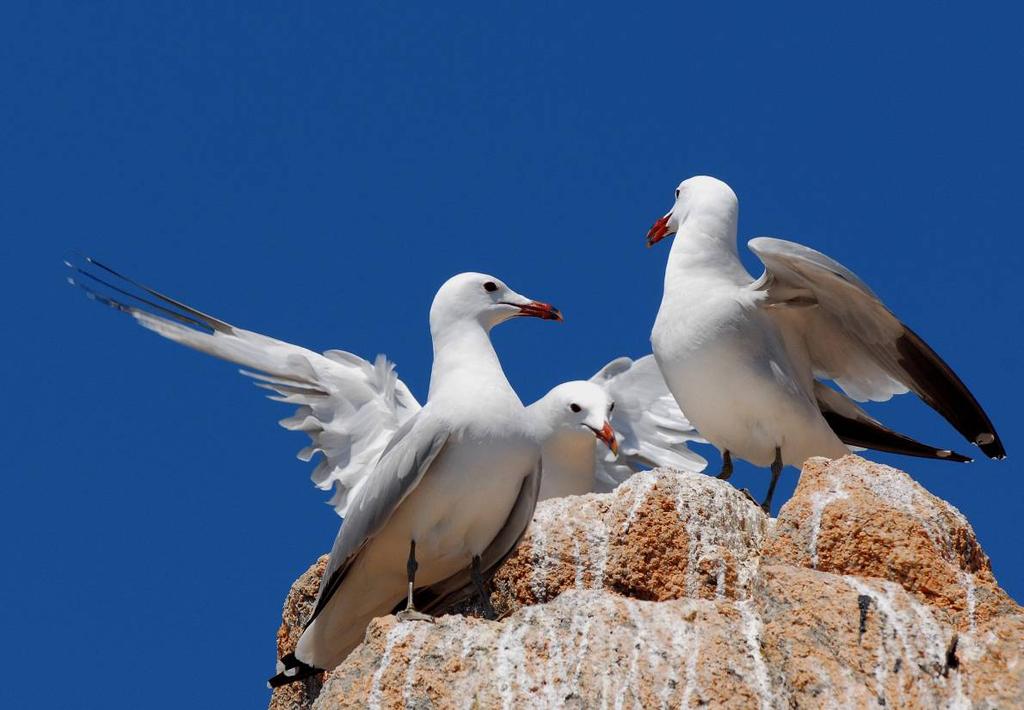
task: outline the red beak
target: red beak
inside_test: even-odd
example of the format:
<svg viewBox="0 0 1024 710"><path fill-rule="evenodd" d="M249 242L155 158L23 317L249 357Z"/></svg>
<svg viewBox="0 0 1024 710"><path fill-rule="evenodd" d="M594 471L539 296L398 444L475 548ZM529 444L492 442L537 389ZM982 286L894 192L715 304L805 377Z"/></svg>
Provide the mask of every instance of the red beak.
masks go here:
<svg viewBox="0 0 1024 710"><path fill-rule="evenodd" d="M559 310L550 304L536 301L532 301L525 304L507 304L516 306L520 311L519 316L535 317L547 320L563 321L563 319Z"/></svg>
<svg viewBox="0 0 1024 710"><path fill-rule="evenodd" d="M674 232L669 231L668 222L671 216L671 211L669 213L658 219L647 233L646 240L648 247L652 246L667 236L671 236Z"/></svg>
<svg viewBox="0 0 1024 710"><path fill-rule="evenodd" d="M614 454L618 455L618 446L615 433L610 424L606 421L600 431L595 431L596 437L604 443L610 450Z"/></svg>

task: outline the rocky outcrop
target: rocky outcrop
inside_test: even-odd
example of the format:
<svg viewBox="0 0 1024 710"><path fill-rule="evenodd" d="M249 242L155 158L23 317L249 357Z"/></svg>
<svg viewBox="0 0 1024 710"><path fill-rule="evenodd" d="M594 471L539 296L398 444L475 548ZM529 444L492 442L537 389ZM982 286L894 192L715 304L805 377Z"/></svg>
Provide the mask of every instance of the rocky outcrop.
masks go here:
<svg viewBox="0 0 1024 710"><path fill-rule="evenodd" d="M903 472L850 455L840 460L812 459L805 464L794 497L783 506L763 554L766 561L795 565L839 574L883 578L897 583L922 602L946 611L959 629L968 630L991 618L1021 610L998 586L992 573L989 559L981 548L968 521L954 506L932 495Z"/></svg>
<svg viewBox="0 0 1024 710"><path fill-rule="evenodd" d="M663 470L637 475L611 493L547 501L539 506L529 534L495 577L492 603L509 614L500 623L458 614L429 623L376 619L368 628L365 642L325 677L275 691L271 708L411 707L422 708L553 707L1024 707L1024 611L999 588L969 525L955 508L929 494L902 472L851 456L836 461L810 460L795 493L774 521L729 484L701 474ZM323 558L292 586L278 638L278 653L290 650L312 602Z"/></svg>
<svg viewBox="0 0 1024 710"><path fill-rule="evenodd" d="M285 602L282 617L282 623L277 633L276 658L280 658L293 651L301 634L304 621L313 611L318 593L320 581L326 568L329 555L323 555L304 573L293 583ZM320 693L323 682L323 673L313 676L276 689L273 693L270 705L271 710L298 710L311 707L313 702Z"/></svg>

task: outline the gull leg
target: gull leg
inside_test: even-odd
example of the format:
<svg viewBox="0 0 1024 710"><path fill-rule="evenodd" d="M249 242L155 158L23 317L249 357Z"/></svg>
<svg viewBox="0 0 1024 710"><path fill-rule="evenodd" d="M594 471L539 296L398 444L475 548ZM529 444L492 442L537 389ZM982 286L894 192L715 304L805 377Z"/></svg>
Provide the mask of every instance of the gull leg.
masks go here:
<svg viewBox="0 0 1024 710"><path fill-rule="evenodd" d="M772 498L780 475L783 467L783 464L780 447L775 447L775 458L771 466L771 480L766 497L761 506L765 513L770 515Z"/></svg>
<svg viewBox="0 0 1024 710"><path fill-rule="evenodd" d="M418 564L415 558L415 540L411 540L409 557L407 563L408 587L408 592L406 608L396 614L399 621L425 621L434 622L433 617L415 610L413 598L415 575L418 568Z"/></svg>
<svg viewBox="0 0 1024 710"><path fill-rule="evenodd" d="M471 578L474 585L480 598L481 604L485 618L489 620L493 620L497 618L497 614L491 603L488 589L480 568L480 556L473 556L471 568Z"/></svg>
<svg viewBox="0 0 1024 710"><path fill-rule="evenodd" d="M717 476L718 479L724 480L728 480L731 476L733 472L733 464L730 452L727 450L723 450L722 455L722 467L720 472Z"/></svg>

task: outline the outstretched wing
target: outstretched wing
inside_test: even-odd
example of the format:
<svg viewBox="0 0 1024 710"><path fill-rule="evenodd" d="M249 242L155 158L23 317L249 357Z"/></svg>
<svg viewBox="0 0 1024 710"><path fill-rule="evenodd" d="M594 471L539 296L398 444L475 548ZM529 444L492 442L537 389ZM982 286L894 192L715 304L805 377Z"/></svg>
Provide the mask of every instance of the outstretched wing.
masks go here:
<svg viewBox="0 0 1024 710"><path fill-rule="evenodd" d="M626 356L613 360L592 377L590 381L604 388L614 403L610 423L620 437L618 457L612 454L598 441L595 476L599 492L610 490L637 471L663 466L700 471L706 467L707 460L686 448L687 441L706 443L688 421L670 392L652 355L647 355L635 361Z"/></svg>
<svg viewBox="0 0 1024 710"><path fill-rule="evenodd" d="M750 287L765 294L761 304L780 328L788 350L795 359L808 359L816 377L833 380L854 400L882 401L911 389L989 457L1003 458L1006 452L986 413L955 372L916 334L898 320L855 274L820 252L792 242L764 237L751 240L748 247L765 263L765 274Z"/></svg>
<svg viewBox="0 0 1024 710"><path fill-rule="evenodd" d="M310 477L323 490L337 489L330 502L343 518L350 502L399 427L421 407L395 373L393 364L380 354L374 363L338 349L320 353L234 326L147 287L88 257L80 263L65 262L73 272L68 281L83 288L91 298L130 315L141 325L173 341L243 366L242 373L256 380L257 385L272 392L271 399L298 406L294 415L281 421L283 427L308 433L312 443L297 455L308 462L319 452L321 459Z"/></svg>

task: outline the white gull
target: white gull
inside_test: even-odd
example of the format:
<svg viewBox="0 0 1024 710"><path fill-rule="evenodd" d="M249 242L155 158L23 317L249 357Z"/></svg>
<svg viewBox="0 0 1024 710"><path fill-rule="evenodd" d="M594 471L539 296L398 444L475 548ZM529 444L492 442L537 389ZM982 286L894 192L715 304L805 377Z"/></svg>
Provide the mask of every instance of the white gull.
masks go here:
<svg viewBox="0 0 1024 710"><path fill-rule="evenodd" d="M917 335L898 320L856 275L825 255L796 243L764 237L751 240L747 245L765 264L765 274L754 280L742 265L737 252L738 199L728 185L714 178L699 175L678 185L672 210L657 221L648 233L648 246L675 234L665 274L664 294L651 335L654 354L671 392L701 434L723 453L723 479L730 474L732 454L760 466L772 465L772 478L763 506L768 511L779 473L785 464L799 466L810 456L840 457L852 446L948 460L967 461L967 456L921 443L889 429L865 413L853 400L883 401L911 389L989 457L1002 459L1006 453L987 415L951 368ZM833 380L846 395L823 384L822 380Z"/></svg>

